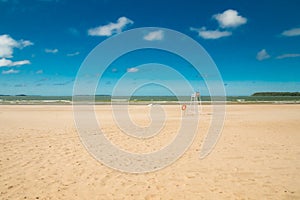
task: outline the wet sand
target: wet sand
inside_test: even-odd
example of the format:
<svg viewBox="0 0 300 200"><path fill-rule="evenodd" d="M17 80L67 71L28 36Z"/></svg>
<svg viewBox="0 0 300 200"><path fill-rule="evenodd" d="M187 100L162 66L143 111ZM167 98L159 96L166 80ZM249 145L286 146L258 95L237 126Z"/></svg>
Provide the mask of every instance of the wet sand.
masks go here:
<svg viewBox="0 0 300 200"><path fill-rule="evenodd" d="M123 173L109 168L95 160L86 150L82 144L76 130L73 117L72 106L64 105L0 105L0 199L7 199L300 199L300 105L228 105L226 118L222 135L216 147L210 155L202 160L198 159L200 148L210 123L211 114L210 107L206 104L201 112L198 133L190 148L182 157L170 166L155 172L140 174ZM166 145L176 134L179 127L178 118L180 114L180 106L170 105L164 106L168 117L164 128L160 134L147 140L139 141L121 133L113 121L108 106L100 106L96 107L98 119L103 122L103 130L108 138L115 144L128 151L138 153L155 151ZM139 125L146 126L149 122L147 111L148 106L131 106L132 119Z"/></svg>

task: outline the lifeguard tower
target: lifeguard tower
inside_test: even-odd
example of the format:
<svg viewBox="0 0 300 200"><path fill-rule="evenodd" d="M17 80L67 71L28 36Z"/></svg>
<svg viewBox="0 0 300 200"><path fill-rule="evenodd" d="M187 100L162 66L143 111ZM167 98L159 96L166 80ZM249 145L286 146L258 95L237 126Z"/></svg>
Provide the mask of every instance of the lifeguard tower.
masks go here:
<svg viewBox="0 0 300 200"><path fill-rule="evenodd" d="M198 114L198 106L200 99L200 92L194 92L191 96L190 100L189 105L183 104L182 107L183 115L194 115Z"/></svg>
<svg viewBox="0 0 300 200"><path fill-rule="evenodd" d="M195 93L191 94L190 104L188 110L187 108L188 114L189 114L193 115L198 114L198 105L200 98L200 92L193 92Z"/></svg>

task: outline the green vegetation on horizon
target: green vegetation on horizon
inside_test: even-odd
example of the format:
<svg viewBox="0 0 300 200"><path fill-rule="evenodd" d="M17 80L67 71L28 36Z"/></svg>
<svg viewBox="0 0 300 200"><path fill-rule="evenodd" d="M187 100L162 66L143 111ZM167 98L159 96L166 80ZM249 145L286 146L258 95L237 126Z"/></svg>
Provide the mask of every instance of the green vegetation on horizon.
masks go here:
<svg viewBox="0 0 300 200"><path fill-rule="evenodd" d="M258 92L251 95L252 96L300 96L300 92Z"/></svg>

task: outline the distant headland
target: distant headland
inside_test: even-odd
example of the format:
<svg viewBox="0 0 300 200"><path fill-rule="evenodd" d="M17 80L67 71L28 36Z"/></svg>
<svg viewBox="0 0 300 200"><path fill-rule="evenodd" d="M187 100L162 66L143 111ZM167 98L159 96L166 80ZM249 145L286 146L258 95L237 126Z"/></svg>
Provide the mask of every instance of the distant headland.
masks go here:
<svg viewBox="0 0 300 200"><path fill-rule="evenodd" d="M258 92L251 95L252 96L300 96L300 92Z"/></svg>

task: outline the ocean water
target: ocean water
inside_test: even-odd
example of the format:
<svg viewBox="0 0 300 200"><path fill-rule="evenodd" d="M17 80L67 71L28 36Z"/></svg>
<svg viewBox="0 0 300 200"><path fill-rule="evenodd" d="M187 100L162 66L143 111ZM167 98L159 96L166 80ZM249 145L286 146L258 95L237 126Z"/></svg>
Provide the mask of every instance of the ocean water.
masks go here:
<svg viewBox="0 0 300 200"><path fill-rule="evenodd" d="M72 100L72 96L0 96L0 104L44 104L42 103L49 104L71 104ZM267 102L281 102L300 103L300 96L227 96L226 99L228 103L249 103L262 102L260 103ZM130 97L114 97L114 99L119 99L128 100L132 103L139 103L146 102L144 103L155 102L165 102L163 103L171 102L175 103L180 100L181 101L190 101L190 96L182 96L178 97L174 96L132 96ZM105 95L95 95L95 102L102 103L100 102L107 103L111 103L111 96ZM201 96L199 101L206 102L210 102L212 97L208 96Z"/></svg>

